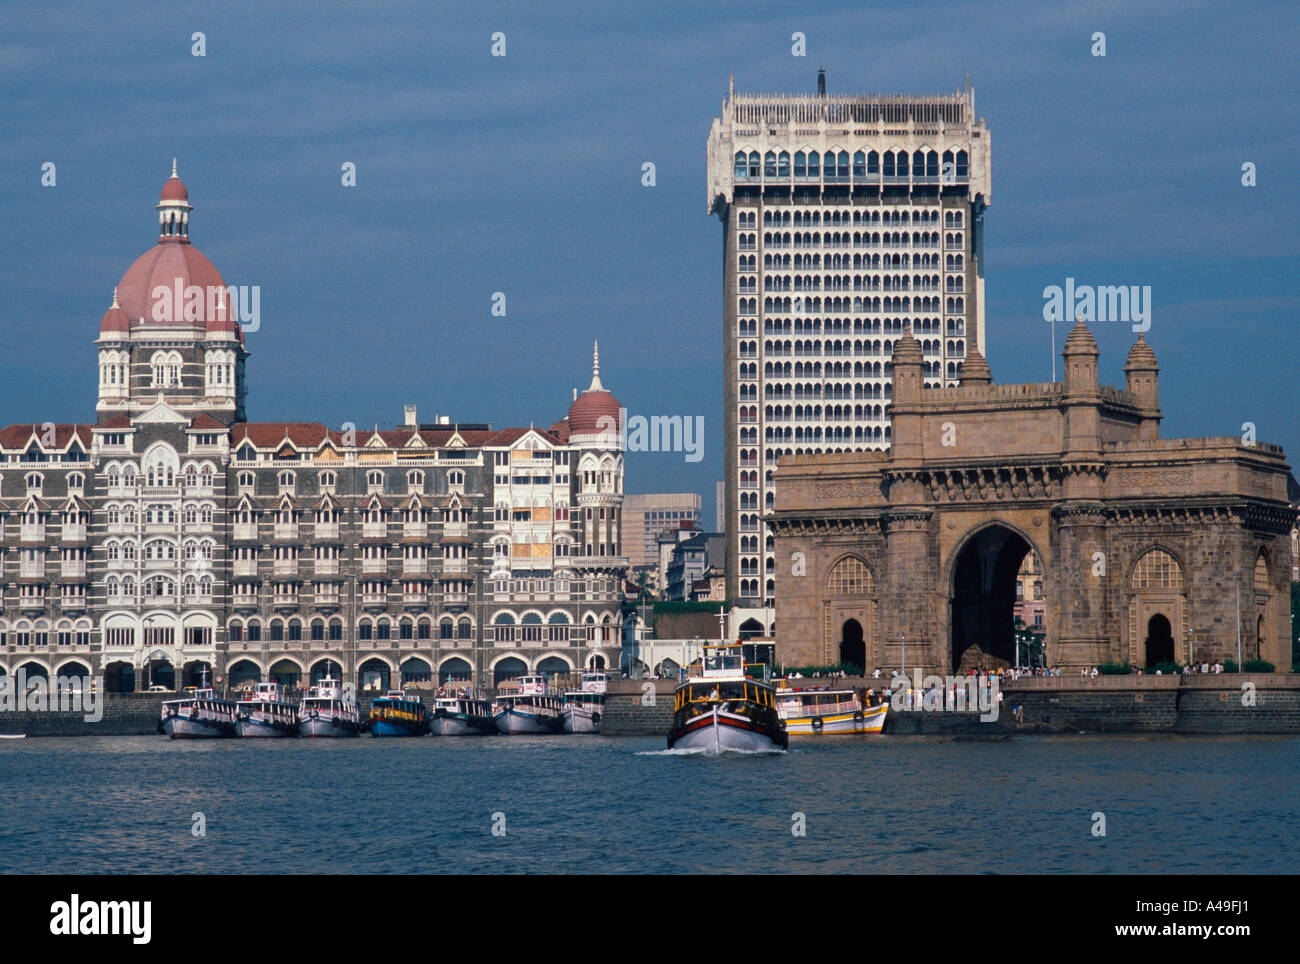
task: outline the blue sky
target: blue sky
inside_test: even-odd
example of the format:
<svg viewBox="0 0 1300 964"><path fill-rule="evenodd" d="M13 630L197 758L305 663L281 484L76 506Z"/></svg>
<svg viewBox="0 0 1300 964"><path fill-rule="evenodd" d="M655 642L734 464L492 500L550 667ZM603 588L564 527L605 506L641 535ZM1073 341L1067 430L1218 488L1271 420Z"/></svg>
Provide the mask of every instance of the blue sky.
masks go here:
<svg viewBox="0 0 1300 964"><path fill-rule="evenodd" d="M733 70L738 91L811 91L822 65L831 91L926 92L957 90L968 72L993 140L993 192L986 225L989 360L997 382L1047 380L1051 361L1041 290L1072 275L1079 283L1151 285L1165 435L1237 435L1252 420L1261 438L1300 452L1294 329L1297 313L1297 8L1291 3L767 3L368 3L5 4L0 16L0 406L0 422L93 421L96 326L124 269L156 239L155 201L175 154L195 208L191 237L231 283L261 285L262 330L249 334L249 418L394 424L405 402L464 421L550 425L589 379L591 341L600 338L603 381L633 413L703 415L707 431L704 461L687 464L680 453L630 456L628 491L699 491L712 521L713 482L721 476L721 226L706 214L705 141ZM1119 385L1132 331L1115 323L1096 326L1104 381ZM1090 56L1092 32L1106 32L1107 57ZM340 165L357 164L357 187L340 186ZM506 33L507 56L490 57L492 32ZM492 292L507 293L507 317L490 314ZM41 187L41 164L57 164L57 187ZM807 57L790 55L792 32L807 35ZM1258 187L1241 186L1242 163L1256 164ZM206 58L190 55L193 32L206 34ZM641 186L643 162L656 163L657 186Z"/></svg>

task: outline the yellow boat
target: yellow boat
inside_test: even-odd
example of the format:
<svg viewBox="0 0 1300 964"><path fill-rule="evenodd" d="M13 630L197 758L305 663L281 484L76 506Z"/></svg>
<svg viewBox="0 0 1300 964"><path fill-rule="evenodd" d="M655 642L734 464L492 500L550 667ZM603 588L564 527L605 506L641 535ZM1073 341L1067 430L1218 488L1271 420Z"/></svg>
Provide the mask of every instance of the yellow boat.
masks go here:
<svg viewBox="0 0 1300 964"><path fill-rule="evenodd" d="M888 708L887 703L864 707L858 694L855 690L789 689L783 685L775 692L777 711L790 735L817 735L879 733L883 731Z"/></svg>

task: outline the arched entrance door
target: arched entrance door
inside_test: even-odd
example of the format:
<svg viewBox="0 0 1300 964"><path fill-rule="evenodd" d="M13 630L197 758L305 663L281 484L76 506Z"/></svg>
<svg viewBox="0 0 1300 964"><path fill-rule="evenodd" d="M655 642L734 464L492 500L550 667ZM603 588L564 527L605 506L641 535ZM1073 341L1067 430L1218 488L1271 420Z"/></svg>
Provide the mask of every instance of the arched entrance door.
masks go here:
<svg viewBox="0 0 1300 964"><path fill-rule="evenodd" d="M1014 665L1016 661L1015 623L1016 587L1022 564L1032 547L1020 534L1003 525L993 525L979 531L961 549L953 568L951 639L951 664L954 669L989 668Z"/></svg>
<svg viewBox="0 0 1300 964"><path fill-rule="evenodd" d="M839 663L855 667L865 671L866 653L863 629L860 623L855 619L850 618L844 622L841 631L841 640L839 644Z"/></svg>
<svg viewBox="0 0 1300 964"><path fill-rule="evenodd" d="M1156 613L1148 620L1145 646L1146 652L1146 665L1150 667L1161 663L1173 661L1175 649L1170 620L1161 613Z"/></svg>

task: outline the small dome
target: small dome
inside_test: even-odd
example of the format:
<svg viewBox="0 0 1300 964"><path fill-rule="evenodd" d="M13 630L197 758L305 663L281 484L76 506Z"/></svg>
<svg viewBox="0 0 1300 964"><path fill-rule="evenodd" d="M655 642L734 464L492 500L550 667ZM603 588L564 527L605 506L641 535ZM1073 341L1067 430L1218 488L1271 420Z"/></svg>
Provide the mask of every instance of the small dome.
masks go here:
<svg viewBox="0 0 1300 964"><path fill-rule="evenodd" d="M962 365L962 370L959 384L963 386L992 384L993 379L990 367L981 352L976 348L972 348L968 353Z"/></svg>
<svg viewBox="0 0 1300 964"><path fill-rule="evenodd" d="M188 202L188 193L184 183L178 178L176 161L174 157L171 177L166 181L162 190L160 199L162 202L175 201Z"/></svg>
<svg viewBox="0 0 1300 964"><path fill-rule="evenodd" d="M590 387L577 397L570 406L567 420L570 439L577 436L597 436L613 431L616 435L622 428L621 421L622 407L618 399L604 388L599 377L598 344L593 352L593 378Z"/></svg>
<svg viewBox="0 0 1300 964"><path fill-rule="evenodd" d="M907 363L924 364L924 359L921 344L911 333L910 324L894 344L892 355L892 364L896 367L900 362Z"/></svg>
<svg viewBox="0 0 1300 964"><path fill-rule="evenodd" d="M1124 371L1158 371L1158 365L1156 357L1149 344L1145 342L1143 335L1139 332L1139 337L1128 354Z"/></svg>
<svg viewBox="0 0 1300 964"><path fill-rule="evenodd" d="M1067 355L1074 354L1084 354L1099 355L1099 351L1095 340L1086 324L1080 318L1069 334L1065 342L1063 354Z"/></svg>
<svg viewBox="0 0 1300 964"><path fill-rule="evenodd" d="M130 327L129 315L118 304L117 290L115 287L112 304L102 317L100 325L100 335L123 334L129 333Z"/></svg>

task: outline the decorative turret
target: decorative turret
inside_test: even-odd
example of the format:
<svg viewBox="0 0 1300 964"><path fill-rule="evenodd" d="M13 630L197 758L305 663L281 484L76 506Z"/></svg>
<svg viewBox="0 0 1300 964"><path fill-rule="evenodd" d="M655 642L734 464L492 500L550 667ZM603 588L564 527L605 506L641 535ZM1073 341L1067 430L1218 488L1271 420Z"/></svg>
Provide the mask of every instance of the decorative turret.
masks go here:
<svg viewBox="0 0 1300 964"><path fill-rule="evenodd" d="M1067 394L1088 393L1095 393L1099 390L1098 371L1098 363L1099 351L1095 340L1081 316L1067 338L1063 349L1064 367L1064 386Z"/></svg>
<svg viewBox="0 0 1300 964"><path fill-rule="evenodd" d="M963 363L959 385L962 387L991 385L993 379L990 367L981 352L976 348L971 348Z"/></svg>
<svg viewBox="0 0 1300 964"><path fill-rule="evenodd" d="M1127 391L1133 395L1139 404L1151 414L1143 418L1139 432L1143 439L1155 440L1159 437L1158 426L1160 420L1158 394L1158 377L1159 367L1155 354L1140 332L1139 337L1129 352L1124 369Z"/></svg>
<svg viewBox="0 0 1300 964"><path fill-rule="evenodd" d="M893 394L895 402L919 400L923 384L924 358L920 343L912 334L909 324L894 345L891 359Z"/></svg>
<svg viewBox="0 0 1300 964"><path fill-rule="evenodd" d="M160 229L160 243L166 241L189 244L188 223L192 208L189 203L187 190L177 173L176 159L174 157L171 176L165 184L158 205Z"/></svg>

